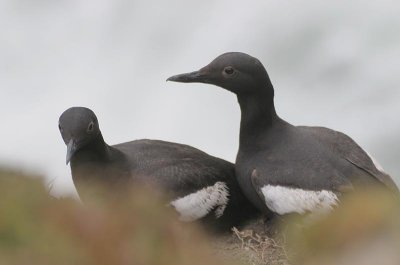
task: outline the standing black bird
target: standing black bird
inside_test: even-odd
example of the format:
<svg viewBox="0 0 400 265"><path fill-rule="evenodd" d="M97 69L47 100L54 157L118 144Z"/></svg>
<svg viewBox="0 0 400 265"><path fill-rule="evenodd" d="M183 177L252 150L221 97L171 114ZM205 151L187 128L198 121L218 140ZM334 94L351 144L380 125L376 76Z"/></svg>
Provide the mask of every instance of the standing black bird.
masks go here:
<svg viewBox="0 0 400 265"><path fill-rule="evenodd" d="M72 107L64 112L59 119L59 129L67 148L66 163L70 163L73 180L79 195L83 201L89 200L92 195L89 191L91 187L100 183L106 187L108 191L117 192L124 186L142 183L156 185L173 198L170 203L180 215L180 220L189 221L199 220L218 230L228 229L241 223L257 215L257 211L241 192L236 179L233 164L186 145L156 140L138 140L111 146L106 144L101 133L96 115L90 109L82 107Z"/></svg>
<svg viewBox="0 0 400 265"><path fill-rule="evenodd" d="M236 94L241 110L240 138L239 149L236 161L236 173L239 184L247 197L258 208L265 212L271 211L280 215L290 213L304 213L332 209L338 202L341 193L368 185L375 185L385 187L391 190L398 191L397 186L389 176L377 167L367 153L360 148L350 137L342 133L321 127L294 126L283 120L277 116L274 105L274 90L268 75L262 63L258 59L243 53L233 52L220 55L208 65L194 72L172 76L166 80L186 83L197 82L216 85Z"/></svg>

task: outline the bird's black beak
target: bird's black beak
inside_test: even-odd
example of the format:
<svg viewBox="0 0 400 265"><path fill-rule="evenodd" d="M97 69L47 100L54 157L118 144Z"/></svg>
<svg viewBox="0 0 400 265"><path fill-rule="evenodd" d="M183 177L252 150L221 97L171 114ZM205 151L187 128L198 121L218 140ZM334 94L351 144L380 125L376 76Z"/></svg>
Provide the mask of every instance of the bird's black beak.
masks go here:
<svg viewBox="0 0 400 265"><path fill-rule="evenodd" d="M169 77L166 81L180 82L183 83L208 83L209 81L209 76L205 71L199 70L200 71L196 71L188 73L180 74Z"/></svg>
<svg viewBox="0 0 400 265"><path fill-rule="evenodd" d="M71 139L67 145L67 149L66 162L67 166L73 156L77 150L78 150L77 145L74 139Z"/></svg>

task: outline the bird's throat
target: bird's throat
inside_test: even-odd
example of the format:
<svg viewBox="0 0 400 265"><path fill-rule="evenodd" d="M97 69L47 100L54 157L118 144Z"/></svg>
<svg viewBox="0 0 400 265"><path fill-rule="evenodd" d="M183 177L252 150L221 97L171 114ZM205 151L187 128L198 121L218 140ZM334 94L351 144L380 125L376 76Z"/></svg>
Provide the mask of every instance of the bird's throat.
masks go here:
<svg viewBox="0 0 400 265"><path fill-rule="evenodd" d="M275 122L279 120L274 107L273 95L265 93L257 93L259 94L243 95L238 95L238 100L241 110L240 135L240 149L250 148L257 143L262 136L266 134L266 132L272 128Z"/></svg>

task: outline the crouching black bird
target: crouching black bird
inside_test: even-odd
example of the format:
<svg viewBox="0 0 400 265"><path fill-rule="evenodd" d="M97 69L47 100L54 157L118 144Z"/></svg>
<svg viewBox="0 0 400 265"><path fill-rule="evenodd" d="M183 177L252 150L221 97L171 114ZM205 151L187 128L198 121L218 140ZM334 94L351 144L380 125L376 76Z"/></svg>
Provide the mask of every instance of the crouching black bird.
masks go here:
<svg viewBox="0 0 400 265"><path fill-rule="evenodd" d="M398 188L389 175L376 166L370 157L348 135L325 128L319 127L293 126L276 115L274 104L274 89L265 68L259 60L244 53L233 52L223 54L198 71L172 76L166 80L187 83L195 82L211 84L221 87L236 94L241 110L240 137L239 149L236 160L236 173L240 187L249 200L259 209L265 212L271 211L280 215L291 213L303 214L309 212L316 212L329 210L338 204L341 194L353 190L369 185L383 187L397 192Z"/></svg>
<svg viewBox="0 0 400 265"><path fill-rule="evenodd" d="M133 185L141 183L155 185L171 196L170 205L174 207L183 221L192 221L199 220L218 230L225 230L238 225L256 216L258 212L242 193L235 178L234 165L229 162L209 155L195 148L186 145L156 140L138 140L111 146L106 144L101 133L96 115L90 109L82 107L72 107L64 112L59 119L59 129L67 148L66 164L70 163L73 181L79 195L83 201L89 200L92 195L89 191L91 187L100 183L111 193L119 192L125 185Z"/></svg>

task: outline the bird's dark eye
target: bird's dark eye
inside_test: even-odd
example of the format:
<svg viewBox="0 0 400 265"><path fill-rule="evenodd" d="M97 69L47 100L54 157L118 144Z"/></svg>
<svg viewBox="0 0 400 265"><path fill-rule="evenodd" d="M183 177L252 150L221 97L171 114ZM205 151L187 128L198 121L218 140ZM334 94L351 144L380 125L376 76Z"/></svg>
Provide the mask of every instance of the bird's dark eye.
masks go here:
<svg viewBox="0 0 400 265"><path fill-rule="evenodd" d="M89 133L93 132L94 126L94 122L92 122L94 121L90 122L87 129L87 133Z"/></svg>
<svg viewBox="0 0 400 265"><path fill-rule="evenodd" d="M62 132L63 130L60 124L58 124L59 131Z"/></svg>
<svg viewBox="0 0 400 265"><path fill-rule="evenodd" d="M224 68L224 73L228 75L232 75L234 72L234 68L229 66L229 67Z"/></svg>

